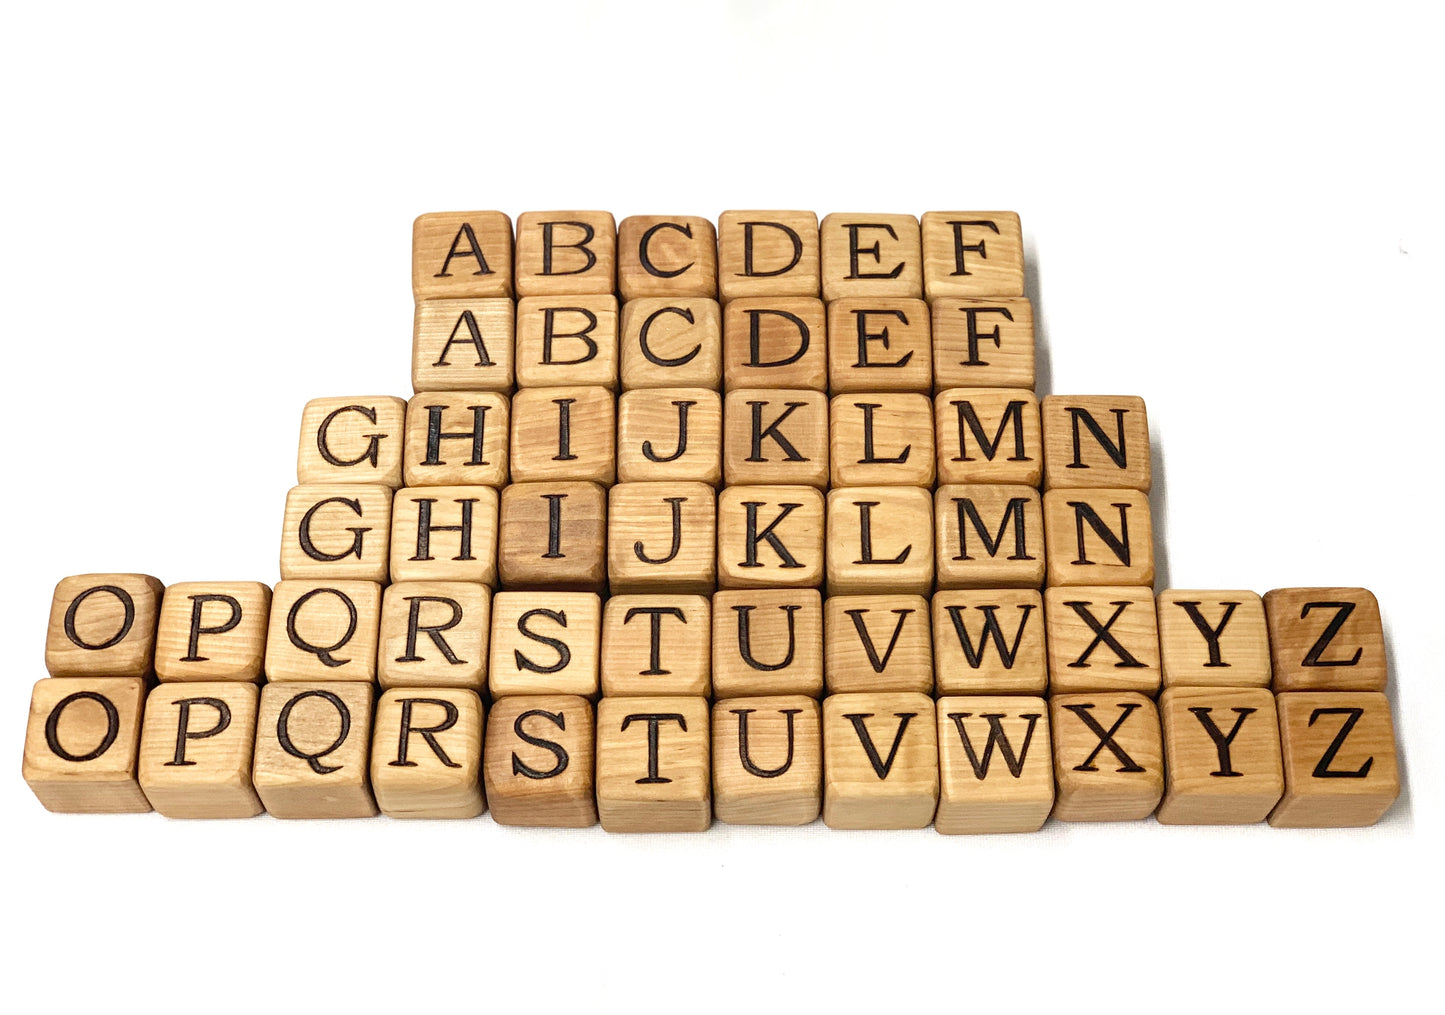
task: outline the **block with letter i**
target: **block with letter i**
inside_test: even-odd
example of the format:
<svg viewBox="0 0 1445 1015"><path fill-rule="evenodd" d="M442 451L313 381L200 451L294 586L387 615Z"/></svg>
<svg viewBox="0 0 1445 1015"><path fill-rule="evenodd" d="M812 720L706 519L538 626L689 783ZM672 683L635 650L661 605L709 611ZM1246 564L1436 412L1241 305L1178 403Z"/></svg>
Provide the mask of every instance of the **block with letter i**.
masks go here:
<svg viewBox="0 0 1445 1015"><path fill-rule="evenodd" d="M625 392L618 401L617 479L622 482L649 481L701 482L717 487L722 479L723 407L721 396L714 390L698 388L645 388Z"/></svg>
<svg viewBox="0 0 1445 1015"><path fill-rule="evenodd" d="M153 671L157 627L164 586L157 578L142 574L100 573L64 577L55 588L51 605L45 645L45 666L52 677L104 676L111 677L148 677Z"/></svg>
<svg viewBox="0 0 1445 1015"><path fill-rule="evenodd" d="M819 225L816 213L809 211L776 211L730 210L722 213L718 222L718 284L720 300L727 301L748 297L818 296L820 292L820 264Z"/></svg>
<svg viewBox="0 0 1445 1015"><path fill-rule="evenodd" d="M712 820L711 785L710 712L707 700L701 697L661 696L601 699L597 710L596 795L600 823L608 832L699 832L708 829Z"/></svg>
<svg viewBox="0 0 1445 1015"><path fill-rule="evenodd" d="M813 486L727 486L718 495L718 580L720 588L816 588L824 579L825 496Z"/></svg>
<svg viewBox="0 0 1445 1015"><path fill-rule="evenodd" d="M264 667L268 681L337 681L370 682L376 678L383 587L377 582L296 580L279 582L273 593Z"/></svg>
<svg viewBox="0 0 1445 1015"><path fill-rule="evenodd" d="M1163 681L1165 688L1190 686L1219 687L1270 687L1271 677L1270 647L1263 599L1256 593L1246 590L1168 590L1158 594L1158 625Z"/></svg>
<svg viewBox="0 0 1445 1015"><path fill-rule="evenodd" d="M277 818L335 818L368 817L377 814L368 772L374 690L370 683L336 681L313 683L270 683L262 686L253 767L253 784L268 813Z"/></svg>
<svg viewBox="0 0 1445 1015"><path fill-rule="evenodd" d="M497 584L499 494L495 488L482 486L440 486L405 488L396 492L391 521L390 580L394 582L413 581L467 581L493 586Z"/></svg>
<svg viewBox="0 0 1445 1015"><path fill-rule="evenodd" d="M380 687L435 687L468 689L479 692L484 691L489 646L491 591L479 582L398 582L387 587L383 594L377 668Z"/></svg>
<svg viewBox="0 0 1445 1015"><path fill-rule="evenodd" d="M941 590L932 597L932 612L936 689L939 695L1000 695L1013 694L1042 695L1049 685L1043 600L1038 590L999 589L995 590Z"/></svg>
<svg viewBox="0 0 1445 1015"><path fill-rule="evenodd" d="M941 297L1022 296L1024 289L1024 256L1021 226L1018 213L1007 211L929 211L921 217L921 234L925 294L930 301Z"/></svg>
<svg viewBox="0 0 1445 1015"><path fill-rule="evenodd" d="M731 824L772 825L801 825L814 821L821 811L822 779L821 710L817 700L802 696L772 696L723 699L715 703L712 710L713 796L716 819Z"/></svg>
<svg viewBox="0 0 1445 1015"><path fill-rule="evenodd" d="M610 596L605 603L601 644L601 693L606 696L669 695L707 696L711 695L712 604L706 595L625 594Z"/></svg>
<svg viewBox="0 0 1445 1015"><path fill-rule="evenodd" d="M719 699L745 696L798 694L816 697L824 692L822 598L816 589L721 590L712 597L712 677L714 694Z"/></svg>
<svg viewBox="0 0 1445 1015"><path fill-rule="evenodd" d="M483 705L477 693L466 688L391 688L378 699L371 750L371 783L380 812L392 818L473 818L486 810L481 781L483 735L485 723Z"/></svg>
<svg viewBox="0 0 1445 1015"><path fill-rule="evenodd" d="M412 289L417 300L475 297L511 297L513 293L513 238L511 218L499 211L423 213L414 221L412 252Z"/></svg>
<svg viewBox="0 0 1445 1015"><path fill-rule="evenodd" d="M1289 691L1277 695L1285 784L1283 797L1267 819L1273 827L1361 827L1375 824L1387 812L1400 793L1399 767L1389 701L1383 693L1370 691Z"/></svg>
<svg viewBox="0 0 1445 1015"><path fill-rule="evenodd" d="M940 799L934 827L942 834L966 834L1037 831L1045 823L1054 804L1054 779L1047 704L1041 697L943 697L936 702L940 765Z"/></svg>
<svg viewBox="0 0 1445 1015"><path fill-rule="evenodd" d="M402 485L402 456L407 403L398 397L340 397L313 399L307 403L303 412L298 452L297 477L299 483L334 483L377 484L395 488Z"/></svg>
<svg viewBox="0 0 1445 1015"><path fill-rule="evenodd" d="M591 481L607 486L615 480L615 401L611 390L595 386L569 386L550 388L519 389L511 403L510 469L512 482L547 481Z"/></svg>
<svg viewBox="0 0 1445 1015"><path fill-rule="evenodd" d="M848 693L830 695L823 703L824 791L823 820L834 829L904 829L925 827L933 820L939 795L939 761L934 699L921 693Z"/></svg>
<svg viewBox="0 0 1445 1015"><path fill-rule="evenodd" d="M1044 532L1049 586L1128 585L1151 586L1154 579L1154 557L1151 510L1147 493L1131 489L1053 489L1043 494Z"/></svg>
<svg viewBox="0 0 1445 1015"><path fill-rule="evenodd" d="M484 787L493 820L502 825L538 827L588 827L597 823L597 807L594 795L594 712L592 703L583 697L563 695L518 695L498 699L491 708L483 758Z"/></svg>
<svg viewBox="0 0 1445 1015"><path fill-rule="evenodd" d="M935 390L1007 388L1032 390L1036 382L1035 330L1033 308L1029 300L1021 297L938 298L932 301L932 331Z"/></svg>
<svg viewBox="0 0 1445 1015"><path fill-rule="evenodd" d="M624 300L653 297L698 297L715 298L717 294L717 235L711 220L696 216L647 215L626 217L618 226L618 288Z"/></svg>
<svg viewBox="0 0 1445 1015"><path fill-rule="evenodd" d="M999 388L975 389L953 388L940 392L933 403L936 423L937 473L940 484L1006 484L1039 487L1044 473L1039 403L1031 391Z"/></svg>
<svg viewBox="0 0 1445 1015"><path fill-rule="evenodd" d="M566 295L527 298L519 301L516 308L515 366L517 383L520 387L540 387L566 385L597 385L615 391L618 381L618 308L615 296L606 295Z"/></svg>
<svg viewBox="0 0 1445 1015"><path fill-rule="evenodd" d="M1056 794L1053 818L1070 821L1116 821L1141 819L1155 812L1164 790L1163 752L1158 711L1152 699L1134 692L1107 692L1098 694L1055 694L1050 700L1050 725L1053 738Z"/></svg>
<svg viewBox="0 0 1445 1015"><path fill-rule="evenodd" d="M415 392L444 391L488 391L506 393L511 389L514 377L515 306L510 298L428 299L416 304L412 359L412 385Z"/></svg>
<svg viewBox="0 0 1445 1015"><path fill-rule="evenodd" d="M1115 587L1051 587L1044 592L1050 691L1055 694L1115 691L1133 691L1153 697L1161 686L1160 646L1154 598L1149 588L1119 586Z"/></svg>
<svg viewBox="0 0 1445 1015"><path fill-rule="evenodd" d="M251 781L260 691L254 683L219 681L213 682L162 683L148 695L141 737L139 760L139 783L155 810L170 818L243 818L259 814L264 809Z"/></svg>
<svg viewBox="0 0 1445 1015"><path fill-rule="evenodd" d="M616 223L609 211L564 211L524 213L518 217L515 264L517 297L614 293L616 277Z"/></svg>
<svg viewBox="0 0 1445 1015"><path fill-rule="evenodd" d="M935 474L933 405L927 396L917 393L861 393L834 396L829 411L831 478L833 487L894 485L932 487Z"/></svg>
<svg viewBox="0 0 1445 1015"><path fill-rule="evenodd" d="M729 391L738 388L828 390L827 315L823 301L812 296L775 296L728 300L723 311L723 387Z"/></svg>
<svg viewBox="0 0 1445 1015"><path fill-rule="evenodd" d="M482 485L500 487L509 480L509 440L510 406L506 394L488 391L431 390L416 394L408 403L403 462L403 475L406 486Z"/></svg>
<svg viewBox="0 0 1445 1015"><path fill-rule="evenodd" d="M262 677L271 602L271 588L259 582L197 582L173 584L164 592L156 638L155 670L160 681L256 681Z"/></svg>
<svg viewBox="0 0 1445 1015"><path fill-rule="evenodd" d="M281 579L331 579L381 582L387 580L393 490L379 485L317 484L296 486L287 493L280 558Z"/></svg>
<svg viewBox="0 0 1445 1015"><path fill-rule="evenodd" d="M716 588L716 493L711 485L704 483L637 482L616 484L609 492L609 516L607 536L607 573L611 589L617 593L652 592L707 594Z"/></svg>
<svg viewBox="0 0 1445 1015"><path fill-rule="evenodd" d="M35 684L31 698L22 766L24 779L46 810L62 813L139 813L152 809L138 781L138 755L146 681L140 677L81 676L43 679Z"/></svg>
<svg viewBox="0 0 1445 1015"><path fill-rule="evenodd" d="M932 498L927 489L910 486L863 486L831 489L827 498L827 588L830 595L881 593L925 594L932 589L934 573Z"/></svg>
<svg viewBox="0 0 1445 1015"><path fill-rule="evenodd" d="M728 391L724 398L723 476L728 485L780 484L809 485L824 489L829 484L829 402L823 392L798 389L737 388Z"/></svg>
<svg viewBox="0 0 1445 1015"><path fill-rule="evenodd" d="M512 483L500 493L500 531L506 535L498 541L498 575L502 586L511 589L550 589L600 592L606 585L607 492L597 483L582 481Z"/></svg>
<svg viewBox="0 0 1445 1015"><path fill-rule="evenodd" d="M1273 688L1276 692L1295 691L1383 691L1389 677L1380 608L1374 594L1363 588L1329 587L1275 589L1263 596L1272 657Z"/></svg>
<svg viewBox="0 0 1445 1015"><path fill-rule="evenodd" d="M1038 588L1044 584L1046 558L1044 520L1038 491L1032 487L998 484L957 484L938 487L933 498L936 535L937 580L939 589L982 588Z"/></svg>
<svg viewBox="0 0 1445 1015"><path fill-rule="evenodd" d="M921 298L923 294L923 271L919 221L910 214L832 213L822 220L819 231L822 292L824 299L831 301L851 297L886 297Z"/></svg>
<svg viewBox="0 0 1445 1015"><path fill-rule="evenodd" d="M1156 817L1161 824L1246 824L1264 821L1285 791L1279 731L1274 697L1266 687L1166 687L1159 701L1166 766L1166 791Z"/></svg>
<svg viewBox="0 0 1445 1015"><path fill-rule="evenodd" d="M931 392L933 383L933 349L930 308L924 300L908 298L847 298L829 301L827 308L829 390L835 395L856 392Z"/></svg>
<svg viewBox="0 0 1445 1015"><path fill-rule="evenodd" d="M647 388L695 387L716 390L721 387L723 372L722 315L717 300L701 297L628 299L622 304L620 330L620 380L623 391Z"/></svg>
<svg viewBox="0 0 1445 1015"><path fill-rule="evenodd" d="M523 592L507 591L493 596L488 685L493 699L509 695L559 694L580 696L595 700L599 690L599 669L602 611L600 598L596 593L544 591Z"/></svg>
<svg viewBox="0 0 1445 1015"><path fill-rule="evenodd" d="M1053 395L1043 398L1041 405L1045 466L1045 490L1072 489L1127 488L1148 493L1152 480L1150 439L1144 400L1134 396L1089 396Z"/></svg>
<svg viewBox="0 0 1445 1015"><path fill-rule="evenodd" d="M928 601L922 595L898 594L830 596L824 603L824 674L829 693L881 691L905 691L933 693L933 653Z"/></svg>

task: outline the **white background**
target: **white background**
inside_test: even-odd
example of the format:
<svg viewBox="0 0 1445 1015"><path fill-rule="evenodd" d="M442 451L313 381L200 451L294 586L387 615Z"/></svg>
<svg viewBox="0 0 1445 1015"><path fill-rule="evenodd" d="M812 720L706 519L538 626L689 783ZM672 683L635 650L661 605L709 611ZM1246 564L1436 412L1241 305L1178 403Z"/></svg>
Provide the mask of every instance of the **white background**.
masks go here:
<svg viewBox="0 0 1445 1015"><path fill-rule="evenodd" d="M1441 71L1428 5L1027 5L701 4L634 11L623 5L426 4L424 14L288 6L14 5L3 27L0 276L9 461L5 492L0 753L15 765L4 780L3 992L63 1010L203 1009L546 1008L892 1008L913 1004L1103 1007L1289 1002L1293 1011L1423 1005L1417 989L1438 966L1442 795L1439 467L1442 242ZM281 515L304 401L320 395L409 394L411 219L423 210L579 208L715 215L730 206L860 211L1015 208L1022 214L1040 330L1041 392L1132 393L1146 398L1156 447L1155 512L1161 588L1360 584L1376 591L1385 615L1406 792L1381 826L1355 832L1053 824L1036 836L954 839L935 834L726 828L695 837L529 832L480 822L172 822L157 816L55 816L43 811L18 776L24 721L53 583L72 572L147 571L165 580L276 580Z"/></svg>

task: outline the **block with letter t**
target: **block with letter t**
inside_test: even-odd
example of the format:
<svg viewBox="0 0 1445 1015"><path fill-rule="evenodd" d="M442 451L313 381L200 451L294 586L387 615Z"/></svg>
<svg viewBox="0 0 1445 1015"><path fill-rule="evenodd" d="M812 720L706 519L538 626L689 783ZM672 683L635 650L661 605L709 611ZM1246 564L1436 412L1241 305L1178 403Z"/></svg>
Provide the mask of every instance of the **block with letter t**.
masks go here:
<svg viewBox="0 0 1445 1015"><path fill-rule="evenodd" d="M921 298L923 294L923 270L919 219L907 214L833 213L823 219L819 230L822 292L824 299L831 301L851 297L882 297Z"/></svg>
<svg viewBox="0 0 1445 1015"><path fill-rule="evenodd" d="M601 693L606 696L687 695L711 695L712 648L712 606L708 596L669 594L613 594L605 602L601 643Z"/></svg>
<svg viewBox="0 0 1445 1015"><path fill-rule="evenodd" d="M617 261L615 220L609 211L563 211L523 213L518 217L515 260L516 292L518 297L594 294L612 294L615 289Z"/></svg>
<svg viewBox="0 0 1445 1015"><path fill-rule="evenodd" d="M1038 697L987 696L979 697L943 697L936 702L940 764L940 798L935 829L942 834L966 834L1037 831L1046 822L1054 802L1054 779L1047 702Z"/></svg>
<svg viewBox="0 0 1445 1015"><path fill-rule="evenodd" d="M511 218L499 211L429 213L418 216L413 225L412 263L412 288L416 300L481 297L511 297L513 293L513 236Z"/></svg>
<svg viewBox="0 0 1445 1015"><path fill-rule="evenodd" d="M921 225L925 294L930 301L943 297L970 297L1023 296L1025 282L1023 240L1019 215L1008 211L929 211L922 216Z"/></svg>
<svg viewBox="0 0 1445 1015"><path fill-rule="evenodd" d="M1154 553L1151 510L1147 493L1132 489L1053 489L1043 494L1043 513L1048 582L1050 586L1132 585L1151 586L1154 579Z"/></svg>
<svg viewBox="0 0 1445 1015"><path fill-rule="evenodd" d="M338 483L377 484L395 488L402 485L402 463L406 402L397 397L339 397L312 399L303 411L298 451L297 477L299 483Z"/></svg>
<svg viewBox="0 0 1445 1015"><path fill-rule="evenodd" d="M618 287L623 300L654 297L696 297L715 298L717 294L717 235L711 220L699 216L643 215L624 218L618 228Z"/></svg>
<svg viewBox="0 0 1445 1015"><path fill-rule="evenodd" d="M777 211L731 210L722 213L718 222L718 288L721 301L752 297L818 296L821 290L819 221L813 211Z"/></svg>
<svg viewBox="0 0 1445 1015"><path fill-rule="evenodd" d="M500 698L491 707L483 758L484 787L493 820L501 825L538 827L588 827L597 823L597 808L594 792L594 707L587 698L569 695L519 695Z"/></svg>
<svg viewBox="0 0 1445 1015"><path fill-rule="evenodd" d="M712 821L710 707L703 697L660 696L646 697L603 698L598 704L596 743L596 796L601 826L609 832L704 832Z"/></svg>
<svg viewBox="0 0 1445 1015"><path fill-rule="evenodd" d="M160 580L145 574L101 573L63 577L53 592L45 645L45 666L52 677L104 676L146 677L152 674L159 614L164 588Z"/></svg>
<svg viewBox="0 0 1445 1015"><path fill-rule="evenodd" d="M392 688L382 693L377 703L371 750L371 784L381 813L394 818L473 818L485 811L481 774L485 715L479 695L468 688Z"/></svg>
<svg viewBox="0 0 1445 1015"><path fill-rule="evenodd" d="M1041 405L1045 466L1045 489L1129 488L1148 493L1152 483L1150 438L1144 400L1135 396L1094 396L1052 395L1044 398Z"/></svg>

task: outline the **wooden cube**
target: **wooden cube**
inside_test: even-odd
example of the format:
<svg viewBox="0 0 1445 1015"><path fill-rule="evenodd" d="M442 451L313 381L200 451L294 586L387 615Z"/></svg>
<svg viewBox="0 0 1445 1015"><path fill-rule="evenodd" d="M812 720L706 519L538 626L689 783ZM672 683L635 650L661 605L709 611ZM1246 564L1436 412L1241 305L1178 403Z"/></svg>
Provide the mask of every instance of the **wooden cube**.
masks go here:
<svg viewBox="0 0 1445 1015"><path fill-rule="evenodd" d="M50 610L45 649L45 666L52 677L106 676L147 677L153 672L157 626L164 585L156 578L143 574L97 573L65 577L56 585Z"/></svg>
<svg viewBox="0 0 1445 1015"><path fill-rule="evenodd" d="M923 296L920 226L917 217L905 214L833 213L824 218L820 226L821 285L824 299L830 301L846 298L919 298Z"/></svg>
<svg viewBox="0 0 1445 1015"><path fill-rule="evenodd" d="M1156 599L1163 683L1164 688L1192 686L1249 688L1271 686L1270 647L1263 600L1258 594L1245 590L1174 590L1162 591Z"/></svg>
<svg viewBox="0 0 1445 1015"><path fill-rule="evenodd" d="M482 748L485 722L483 704L475 691L462 688L400 688L385 690L377 702L371 754L371 781L377 804L383 814L395 818L474 818L486 809L481 780Z"/></svg>
<svg viewBox="0 0 1445 1015"><path fill-rule="evenodd" d="M377 813L368 771L374 693L371 683L336 681L313 683L269 683L261 689L252 783L267 811L276 818L336 818L371 817Z"/></svg>
<svg viewBox="0 0 1445 1015"><path fill-rule="evenodd" d="M372 581L381 582L387 579L393 491L387 486L365 485L319 484L294 487L287 493L280 558L280 578Z"/></svg>
<svg viewBox="0 0 1445 1015"><path fill-rule="evenodd" d="M1152 483L1150 439L1144 400L1135 396L1088 396L1052 395L1043 399L1041 407L1045 464L1045 489L1125 488L1148 492Z"/></svg>
<svg viewBox="0 0 1445 1015"><path fill-rule="evenodd" d="M723 476L728 486L781 484L808 485L826 489L829 482L829 408L827 396L817 390L795 389L734 388L724 396Z"/></svg>
<svg viewBox="0 0 1445 1015"><path fill-rule="evenodd" d="M905 693L832 694L823 702L824 791L823 821L832 829L905 829L926 827L933 819L939 798L939 756L934 702L927 694Z"/></svg>
<svg viewBox="0 0 1445 1015"><path fill-rule="evenodd" d="M717 235L711 220L696 216L649 215L624 217L618 228L618 286L623 299L687 296L715 298L717 294Z"/></svg>
<svg viewBox="0 0 1445 1015"><path fill-rule="evenodd" d="M511 390L514 378L515 305L510 298L474 298L418 301L415 308L412 363L412 385L415 392L448 391L491 391L505 394Z"/></svg>
<svg viewBox="0 0 1445 1015"><path fill-rule="evenodd" d="M817 818L821 812L822 778L821 711L818 701L806 696L769 696L725 699L714 704L712 714L712 759L714 811L718 820L730 824L789 826L808 824Z"/></svg>
<svg viewBox="0 0 1445 1015"><path fill-rule="evenodd" d="M718 495L718 583L721 588L805 588L821 586L824 576L825 501L822 492L811 486L741 486L724 488Z"/></svg>
<svg viewBox="0 0 1445 1015"><path fill-rule="evenodd" d="M934 402L934 418L936 422L937 473L940 484L973 483L995 483L1040 487L1044 473L1039 402L1031 391L1004 388L966 389L953 388L939 393Z"/></svg>
<svg viewBox="0 0 1445 1015"><path fill-rule="evenodd" d="M624 391L652 387L698 387L716 389L721 388L723 355L721 310L716 300L699 297L669 298L627 299L621 309L620 360L621 386Z"/></svg>
<svg viewBox="0 0 1445 1015"><path fill-rule="evenodd" d="M1032 304L1027 298L941 298L932 302L932 330L935 390L992 388L1033 389L1036 381L1035 331Z"/></svg>
<svg viewBox="0 0 1445 1015"><path fill-rule="evenodd" d="M905 298L845 298L827 303L828 367L829 388L834 395L856 392L907 392L930 393L932 389L932 341L930 308L924 300Z"/></svg>
<svg viewBox="0 0 1445 1015"><path fill-rule="evenodd" d="M1284 792L1280 736L1273 694L1266 688L1224 688L1186 686L1166 688L1159 701L1166 766L1166 792L1156 817L1161 824L1248 824L1264 821Z"/></svg>
<svg viewBox="0 0 1445 1015"><path fill-rule="evenodd" d="M698 482L621 482L610 489L607 540L607 576L613 592L710 593L716 588L716 492L710 484Z"/></svg>
<svg viewBox="0 0 1445 1015"><path fill-rule="evenodd" d="M709 705L703 697L658 696L650 697L604 698L597 707L596 796L601 825L609 832L704 832L711 824L711 791Z"/></svg>
<svg viewBox="0 0 1445 1015"><path fill-rule="evenodd" d="M494 587L497 583L499 493L495 488L482 486L428 486L398 490L394 498L391 525L390 579L394 582L426 580L479 582Z"/></svg>
<svg viewBox="0 0 1445 1015"><path fill-rule="evenodd" d="M266 646L265 673L270 682L367 681L375 680L383 587L374 581L280 581L273 593Z"/></svg>
<svg viewBox="0 0 1445 1015"><path fill-rule="evenodd" d="M1048 687L1048 670L1043 602L1038 590L939 590L931 600L936 690L939 695L1043 695Z"/></svg>
<svg viewBox="0 0 1445 1015"><path fill-rule="evenodd" d="M934 576L933 497L927 489L910 486L857 486L830 490L827 497L827 539L826 562L827 586L830 595L888 593L925 594L932 590Z"/></svg>
<svg viewBox="0 0 1445 1015"><path fill-rule="evenodd" d="M566 387L521 389L512 401L511 457L511 478L513 482L579 480L611 485L615 476L615 402L612 393L604 387Z"/></svg>
<svg viewBox="0 0 1445 1015"><path fill-rule="evenodd" d="M505 534L498 545L498 572L502 587L513 590L546 589L601 592L606 585L607 497L607 491L595 482L580 481L514 483L502 490L500 502L500 531Z"/></svg>
<svg viewBox="0 0 1445 1015"><path fill-rule="evenodd" d="M418 394L408 403L403 470L405 485L410 487L429 486L484 485L500 488L508 482L510 407L507 395L496 392L458 391L431 391Z"/></svg>
<svg viewBox="0 0 1445 1015"><path fill-rule="evenodd" d="M1128 690L1155 696L1161 687L1160 646L1153 592L1145 587L1058 587L1046 589L1044 596L1049 666L1050 693L1091 693Z"/></svg>
<svg viewBox="0 0 1445 1015"><path fill-rule="evenodd" d="M324 398L314 399L307 403L303 412L297 459L298 483L339 483L376 484L395 488L402 485L402 461L407 403L402 399L388 396Z"/></svg>
<svg viewBox="0 0 1445 1015"><path fill-rule="evenodd" d="M601 599L595 592L500 592L493 597L488 684L493 699L508 695L562 694L596 698L599 690Z"/></svg>
<svg viewBox="0 0 1445 1015"><path fill-rule="evenodd" d="M612 596L605 602L601 643L601 691L604 696L686 695L707 697L711 695L712 607L708 596L667 594L625 594Z"/></svg>
<svg viewBox="0 0 1445 1015"><path fill-rule="evenodd" d="M615 390L618 383L619 346L618 341L618 308L616 296L606 295L564 295L526 298L518 301L516 309L516 379L519 387L540 387L585 384Z"/></svg>
<svg viewBox="0 0 1445 1015"><path fill-rule="evenodd" d="M251 781L260 691L254 683L222 681L159 685L150 692L146 702L139 749L139 784L154 809L169 818L245 818L261 813L263 808Z"/></svg>
<svg viewBox="0 0 1445 1015"><path fill-rule="evenodd" d="M1387 659L1379 604L1373 594L1364 588L1328 587L1275 589L1263 596L1272 656L1273 684L1274 691L1383 691L1388 680Z"/></svg>
<svg viewBox="0 0 1445 1015"><path fill-rule="evenodd" d="M1389 702L1384 693L1363 691L1294 691L1277 694L1285 783L1284 795L1267 820L1274 827L1361 827L1374 824L1386 813L1401 792L1394 731Z"/></svg>
<svg viewBox="0 0 1445 1015"><path fill-rule="evenodd" d="M929 211L922 216L921 231L923 258L924 291L930 302L941 297L1022 296L1024 291L1024 257L1021 225L1017 213L1008 211Z"/></svg>
<svg viewBox="0 0 1445 1015"><path fill-rule="evenodd" d="M259 582L197 582L172 584L164 593L156 637L155 671L161 681L256 681L262 677L271 601L271 588Z"/></svg>
<svg viewBox="0 0 1445 1015"><path fill-rule="evenodd" d="M818 296L820 289L820 263L819 226L816 214L810 211L733 211L724 211L718 220L718 285L720 298L725 302L744 297Z"/></svg>
<svg viewBox="0 0 1445 1015"><path fill-rule="evenodd" d="M951 484L938 487L935 496L937 582L939 589L1038 588L1045 582L1045 532L1039 492L1032 487L1001 484Z"/></svg>
<svg viewBox="0 0 1445 1015"><path fill-rule="evenodd" d="M970 834L1038 831L1046 821L1054 804L1054 780L1047 702L1037 697L943 697L937 701L937 730L940 764L940 798L934 826L942 834Z"/></svg>
<svg viewBox="0 0 1445 1015"><path fill-rule="evenodd" d="M621 482L658 481L702 482L716 487L722 480L723 402L717 391L703 388L648 388L625 392L618 401L617 479Z"/></svg>
<svg viewBox="0 0 1445 1015"><path fill-rule="evenodd" d="M382 601L378 658L378 678L383 690L395 687L484 690L489 646L491 591L481 583L438 581L417 581L394 583L385 589Z"/></svg>
<svg viewBox="0 0 1445 1015"><path fill-rule="evenodd" d="M528 212L518 216L515 267L517 297L614 293L616 271L616 221L608 211L570 211Z"/></svg>
<svg viewBox="0 0 1445 1015"><path fill-rule="evenodd" d="M1049 586L1139 585L1151 587L1154 580L1154 555L1149 495L1135 489L1069 489L1044 492L1043 499L1044 540Z"/></svg>
<svg viewBox="0 0 1445 1015"><path fill-rule="evenodd" d="M584 697L563 695L521 695L498 699L491 708L483 761L485 791L493 820L502 825L540 827L588 827L597 823L597 809L594 794L594 713L592 704Z"/></svg>
<svg viewBox="0 0 1445 1015"><path fill-rule="evenodd" d="M782 388L827 391L827 317L824 302L812 296L775 296L732 300L726 304L723 313L723 376L725 389L744 388Z"/></svg>
<svg viewBox="0 0 1445 1015"><path fill-rule="evenodd" d="M831 483L833 487L900 485L932 488L935 476L933 404L926 395L914 393L858 393L834 396L829 407Z"/></svg>
<svg viewBox="0 0 1445 1015"><path fill-rule="evenodd" d="M910 692L932 693L934 681L932 641L928 601L921 595L900 594L832 595L824 602L824 674L828 693L883 692Z"/></svg>
<svg viewBox="0 0 1445 1015"><path fill-rule="evenodd" d="M421 215L414 221L412 252L412 289L416 300L477 297L511 297L513 293L513 238L511 218L499 211L429 213Z"/></svg>
<svg viewBox="0 0 1445 1015"><path fill-rule="evenodd" d="M33 687L23 755L23 777L46 810L62 813L140 813L152 809L138 781L138 751L146 683L143 677L81 676L41 679Z"/></svg>
<svg viewBox="0 0 1445 1015"><path fill-rule="evenodd" d="M712 598L712 679L714 696L719 699L749 696L799 694L816 698L824 692L822 596L814 589L760 589L717 592Z"/></svg>
<svg viewBox="0 0 1445 1015"><path fill-rule="evenodd" d="M1052 817L1067 821L1117 821L1143 819L1153 813L1164 794L1163 753L1158 712L1152 699L1132 691L1097 694L1056 694L1049 700L1057 798Z"/></svg>

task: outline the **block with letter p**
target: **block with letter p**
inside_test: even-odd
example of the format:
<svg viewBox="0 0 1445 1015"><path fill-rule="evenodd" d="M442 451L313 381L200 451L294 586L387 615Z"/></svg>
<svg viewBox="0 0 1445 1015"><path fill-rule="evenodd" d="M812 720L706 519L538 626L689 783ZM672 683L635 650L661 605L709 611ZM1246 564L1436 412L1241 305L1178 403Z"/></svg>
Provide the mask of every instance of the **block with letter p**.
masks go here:
<svg viewBox="0 0 1445 1015"><path fill-rule="evenodd" d="M271 602L271 588L259 582L197 582L172 584L163 596L156 638L155 670L160 681L209 681L222 680L255 681L262 677Z"/></svg>
<svg viewBox="0 0 1445 1015"><path fill-rule="evenodd" d="M259 814L263 808L251 782L260 689L249 682L220 681L212 682L163 683L152 690L147 699L139 753L139 783L154 809L171 818L243 818Z"/></svg>

